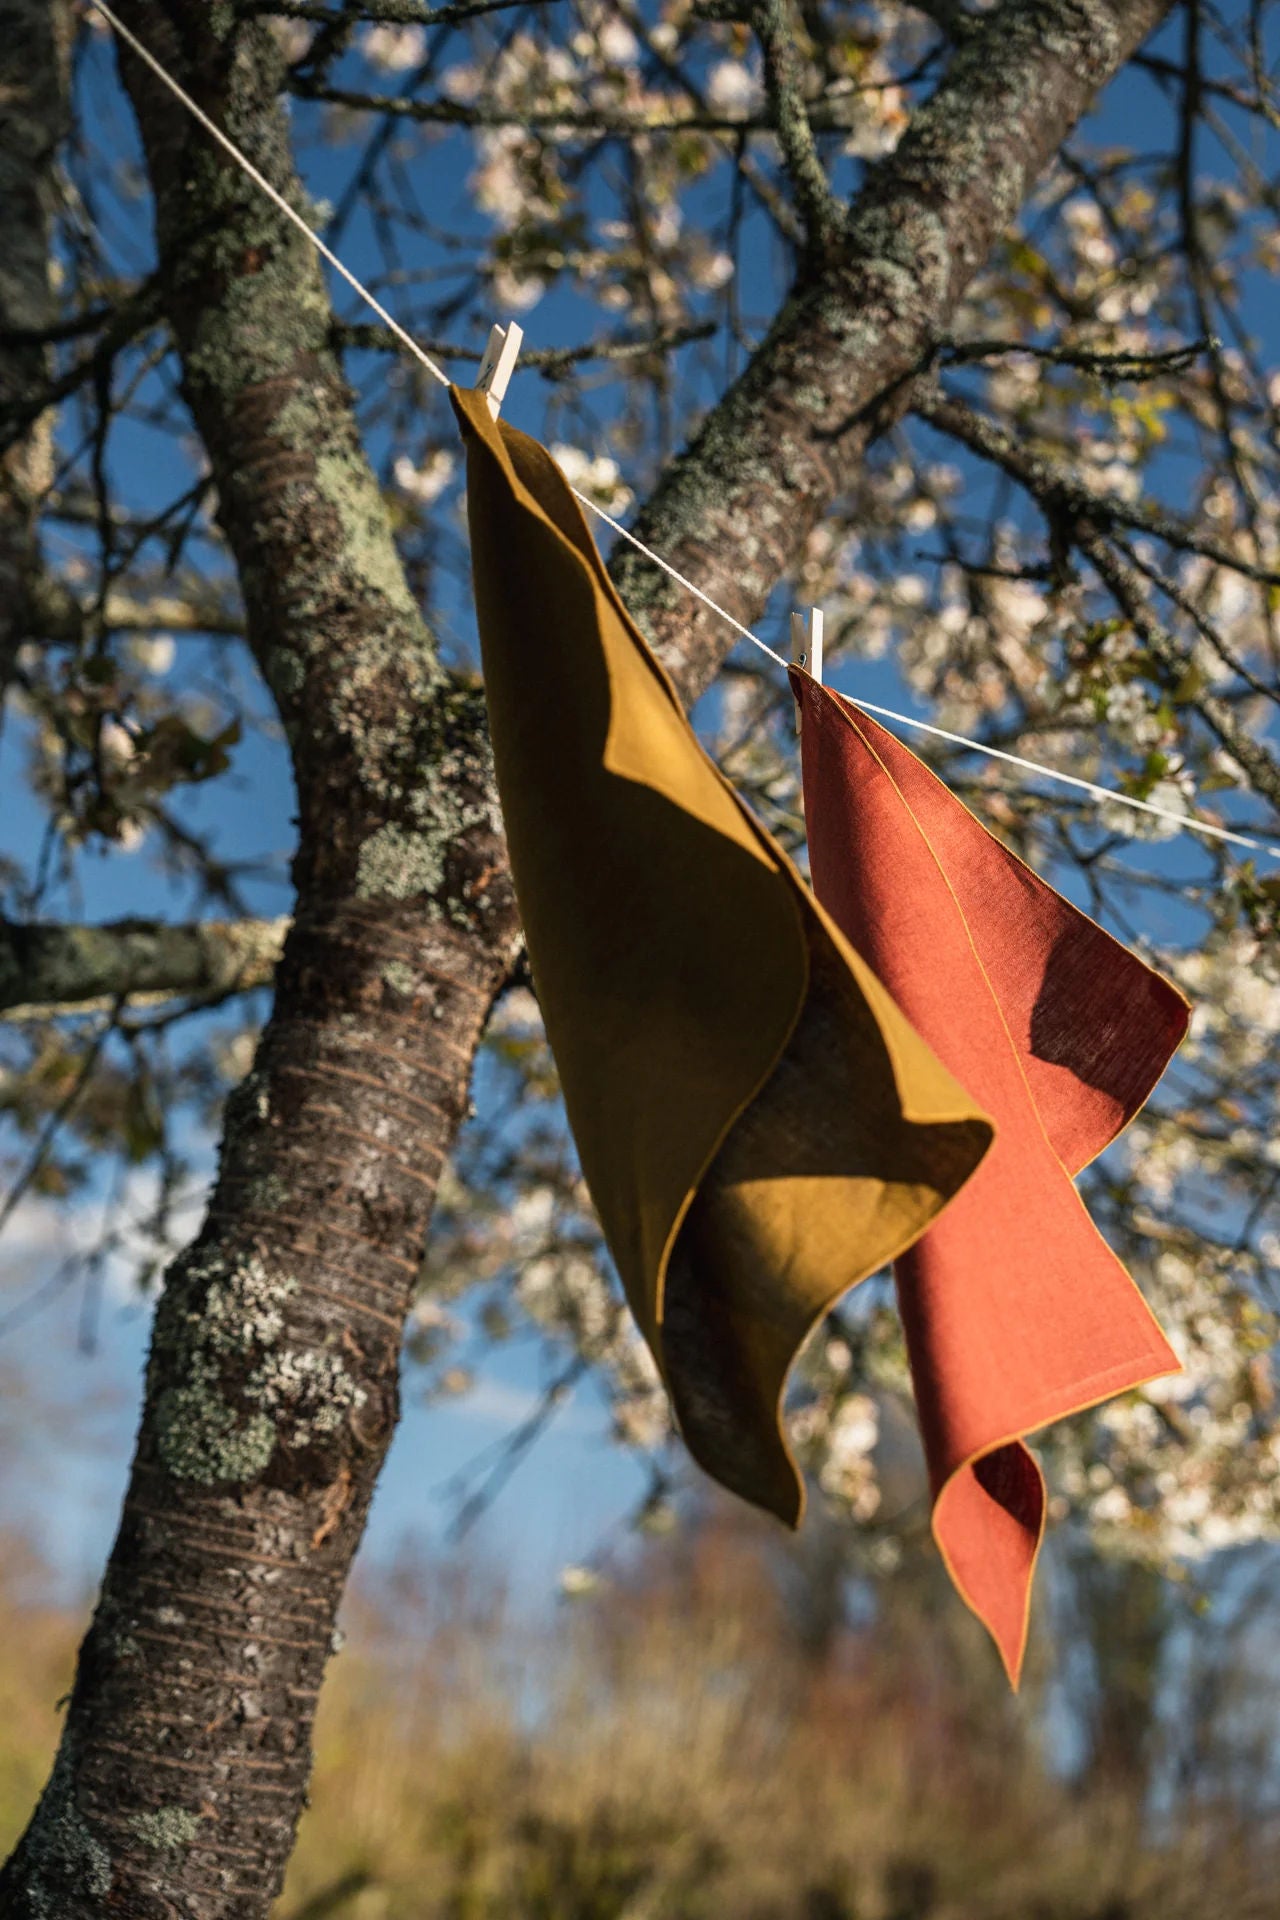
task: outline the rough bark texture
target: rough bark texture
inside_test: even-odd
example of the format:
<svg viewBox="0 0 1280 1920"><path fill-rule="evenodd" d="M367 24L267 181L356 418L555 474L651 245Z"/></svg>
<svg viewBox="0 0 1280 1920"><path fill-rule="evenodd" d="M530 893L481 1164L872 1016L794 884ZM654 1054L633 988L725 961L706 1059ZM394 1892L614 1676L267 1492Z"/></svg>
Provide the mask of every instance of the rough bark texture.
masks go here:
<svg viewBox="0 0 1280 1920"><path fill-rule="evenodd" d="M105 1915L261 1920L279 1886L306 1791L311 1723L344 1583L396 1417L398 1349L440 1169L465 1102L473 1050L518 938L476 691L445 679L407 589L328 339L329 310L312 256L136 64L124 59L156 194L161 263L191 411L208 448L245 599L251 643L289 731L299 792L298 904L256 1066L229 1106L218 1181L200 1238L170 1271L157 1316L135 1463L118 1536L80 1662L54 1775L0 1886L5 1920L84 1920ZM896 158L880 169L836 259L791 301L747 375L715 411L646 514L642 533L742 617L750 619L861 456L875 403L918 363L1031 177L1102 82L1164 9L1155 0L1022 0L987 21ZM131 25L286 192L299 196L276 98L280 59L269 33L201 0L117 0ZM625 559L616 572L688 694L705 684L732 636Z"/></svg>
<svg viewBox="0 0 1280 1920"><path fill-rule="evenodd" d="M8 1019L69 1013L89 1013L108 1009L123 997L134 1007L177 999L212 1000L268 984L279 960L289 922L285 918L173 925L142 919L99 925L21 924L0 920L0 1015Z"/></svg>
<svg viewBox="0 0 1280 1920"><path fill-rule="evenodd" d="M70 12L65 0L0 0L0 409L46 387L49 368L47 348L28 336L50 326L55 316L49 240L55 203L55 157L66 128ZM52 477L53 417L51 412L0 460L0 697L9 682L17 649L40 619L38 611L42 573L35 521L40 498Z"/></svg>
<svg viewBox="0 0 1280 1920"><path fill-rule="evenodd" d="M275 1006L253 1073L229 1106L217 1183L199 1240L170 1270L155 1325L139 1439L121 1524L80 1662L53 1778L0 1885L0 1911L16 1920L265 1914L282 1878L310 1769L310 1729L342 1589L396 1416L399 1346L440 1170L465 1104L471 1058L519 935L492 795L480 691L448 682L405 585L377 485L358 444L348 392L327 343L330 309L312 252L130 60L124 59L156 189L160 255L189 404L214 465L222 521L241 576L251 641L292 741L300 820L296 914L279 972ZM284 190L297 194L277 92L281 58L267 29L233 30L230 9L132 4L128 20Z"/></svg>

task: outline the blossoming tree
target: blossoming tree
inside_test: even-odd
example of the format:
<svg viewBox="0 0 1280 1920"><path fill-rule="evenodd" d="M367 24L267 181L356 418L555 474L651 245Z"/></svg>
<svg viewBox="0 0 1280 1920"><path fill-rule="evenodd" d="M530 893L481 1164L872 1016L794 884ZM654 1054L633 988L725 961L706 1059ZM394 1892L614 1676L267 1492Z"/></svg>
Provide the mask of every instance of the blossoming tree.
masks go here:
<svg viewBox="0 0 1280 1920"><path fill-rule="evenodd" d="M653 1519L682 1471L657 1380L613 1287L567 1141L521 949L464 598L455 438L441 397L347 294L335 301L307 244L145 67L66 0L1 0L6 98L0 287L0 653L8 731L47 826L37 858L5 865L0 945L9 1191L1 1211L63 1203L103 1155L149 1177L146 1209L105 1229L149 1277L164 1268L131 1481L48 1787L0 1883L14 1919L264 1915L279 1886L307 1788L310 1730L343 1590L396 1419L402 1349L431 1385L465 1389L456 1329L532 1327L564 1358L554 1395L590 1367L610 1393L618 1438L648 1459ZM1073 0L863 6L839 0L348 0L116 0L122 20L428 348L468 380L494 316L524 317L521 392L568 475L738 620L780 635L791 603L826 608L829 673L877 673L942 727L1179 809L1275 833L1280 645L1279 377L1261 314L1280 260L1266 147L1279 123L1265 5ZM1142 1121L1088 1178L1088 1199L1169 1327L1187 1370L1053 1436L1053 1496L1109 1549L1160 1565L1280 1532L1280 1443L1270 1371L1277 1239L1277 873L1263 862L1001 771L935 741L933 761L995 831L1178 977L1198 1006L1192 1039ZM777 833L800 842L794 727L786 693L713 613L623 547L612 577L688 703L722 765ZM876 1438L907 1385L889 1294L874 1281L835 1315L806 1355L791 1417L802 1459L872 1565L891 1566L909 1523L883 1501ZM288 917L254 912L253 863L228 862L191 821L191 791L226 780L249 732L288 759L298 811ZM66 909L88 856L155 859L188 890L189 918L83 926ZM174 1248L197 1123L221 1110L218 1173L194 1241ZM479 1049L488 1092L460 1134Z"/></svg>

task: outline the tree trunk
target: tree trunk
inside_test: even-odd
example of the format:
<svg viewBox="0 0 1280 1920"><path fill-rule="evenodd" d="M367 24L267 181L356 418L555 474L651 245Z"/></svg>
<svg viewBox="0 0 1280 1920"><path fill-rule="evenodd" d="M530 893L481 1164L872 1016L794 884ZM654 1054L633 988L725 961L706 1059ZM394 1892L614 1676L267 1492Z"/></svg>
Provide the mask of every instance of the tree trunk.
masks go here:
<svg viewBox="0 0 1280 1920"><path fill-rule="evenodd" d="M312 1722L344 1583L397 1415L398 1352L440 1172L466 1101L471 1058L518 939L477 691L450 683L405 586L375 479L359 446L348 392L327 345L330 308L312 251L135 63L124 58L156 190L160 258L189 404L213 462L222 522L242 580L251 641L291 739L300 817L296 912L278 974L274 1010L251 1075L229 1104L217 1181L199 1239L170 1269L157 1313L139 1439L118 1537L80 1660L57 1764L35 1817L0 1881L0 1911L16 1917L263 1915L278 1891L305 1796ZM280 186L301 201L289 158L276 41L261 26L218 37L215 8L131 6L131 23Z"/></svg>
<svg viewBox="0 0 1280 1920"><path fill-rule="evenodd" d="M49 1786L0 1884L5 1919L261 1920L279 1887L305 1798L312 1721L340 1597L396 1417L399 1345L441 1168L465 1102L473 1052L519 939L477 693L446 678L407 589L328 337L330 311L313 255L134 60L121 66L142 128L155 195L162 276L189 404L214 466L222 522L240 573L251 643L290 737L298 791L297 907L254 1071L229 1103L217 1183L199 1240L171 1268L158 1309L133 1474ZM675 467L641 525L693 579L749 620L856 465L878 401L919 364L1031 175L1163 8L1156 0L1023 0L987 20L913 133L875 175L840 256L790 301L753 364ZM195 0L116 0L130 25L281 189L303 205L276 96L281 60L269 32ZM669 595L663 578L624 559L615 570L689 694L705 682L733 636Z"/></svg>
<svg viewBox="0 0 1280 1920"><path fill-rule="evenodd" d="M56 306L52 281L50 243L56 189L54 160L67 127L70 18L67 0L0 0L0 317L0 409L38 393L47 385L49 353L38 337L54 321ZM36 528L41 497L51 483L53 463L53 411L0 459L0 701L10 682L18 648L41 617L37 612L42 571Z"/></svg>

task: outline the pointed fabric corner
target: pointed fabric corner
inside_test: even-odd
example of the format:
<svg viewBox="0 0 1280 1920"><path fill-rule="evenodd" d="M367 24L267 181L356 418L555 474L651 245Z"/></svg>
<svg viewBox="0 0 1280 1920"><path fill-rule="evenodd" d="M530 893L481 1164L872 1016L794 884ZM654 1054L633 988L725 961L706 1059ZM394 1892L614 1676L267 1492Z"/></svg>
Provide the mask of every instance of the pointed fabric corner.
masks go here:
<svg viewBox="0 0 1280 1920"><path fill-rule="evenodd" d="M465 441L473 571L495 768L531 966L584 1175L631 1306L666 1382L684 1438L697 1461L731 1490L797 1524L804 1492L778 1418L786 1373L807 1333L836 1298L902 1250L934 1221L976 1168L992 1137L988 1119L923 1043L699 745L672 687L619 602L565 478L540 444L490 418L483 394L452 390Z"/></svg>
<svg viewBox="0 0 1280 1920"><path fill-rule="evenodd" d="M1174 987L1073 906L995 839L910 750L855 706L795 669L790 678L800 706L805 814L815 892L914 1026L997 1124L993 1150L955 1203L896 1264L898 1291L933 1496L934 1535L959 1591L994 1636L1013 1685L1019 1679L1034 1566L1044 1525L1045 1483L1023 1435L1180 1366L1137 1287L1093 1224L1071 1180L1118 1135L1147 1098L1186 1031L1189 1007Z"/></svg>

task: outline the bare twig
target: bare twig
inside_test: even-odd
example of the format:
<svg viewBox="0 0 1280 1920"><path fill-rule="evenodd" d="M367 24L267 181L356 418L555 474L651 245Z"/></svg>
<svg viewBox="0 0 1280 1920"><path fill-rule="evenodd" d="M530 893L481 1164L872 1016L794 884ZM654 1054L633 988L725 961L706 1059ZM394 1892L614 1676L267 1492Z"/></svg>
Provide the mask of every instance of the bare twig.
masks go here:
<svg viewBox="0 0 1280 1920"><path fill-rule="evenodd" d="M1020 354L1048 363L1094 374L1105 381L1140 381L1166 374L1186 372L1210 348L1210 340L1202 338L1179 346L1142 352L1099 350L1064 344L1036 345L1028 342L981 339L946 343L941 352L943 365L957 365Z"/></svg>
<svg viewBox="0 0 1280 1920"><path fill-rule="evenodd" d="M1182 682L1189 661L1186 651L1165 628L1151 608L1141 572L1103 537L1100 527L1106 524L1108 499L1100 495L1091 508L1090 490L1042 457L1029 452L994 423L961 401L925 388L912 401L917 411L936 427L997 464L1019 482L1044 511L1056 533L1085 555L1132 625L1164 679L1172 686ZM1201 695L1188 702L1248 776L1256 791L1280 811L1280 766L1267 748L1244 730L1226 703L1213 695Z"/></svg>
<svg viewBox="0 0 1280 1920"><path fill-rule="evenodd" d="M606 338L570 348L521 349L520 368L539 370L547 379L558 379L569 367L598 361L621 363L673 352L682 346L712 337L717 330L714 321L705 321L642 338L626 337ZM375 323L335 323L330 336L336 346L351 349L403 352L402 345L388 329ZM482 348L432 339L424 339L420 344L437 359L477 363L484 357Z"/></svg>
<svg viewBox="0 0 1280 1920"><path fill-rule="evenodd" d="M72 1115L86 1092L96 1070L105 1044L117 1025L122 1002L119 998L112 1006L85 1050L72 1083L58 1105L48 1116L30 1156L16 1177L0 1208L0 1233L5 1228L47 1161L57 1135L63 1125Z"/></svg>
<svg viewBox="0 0 1280 1920"><path fill-rule="evenodd" d="M103 369L109 369L117 354L162 320L161 294L155 282L148 282L121 303L104 326L96 346L36 395L25 395L8 406L0 407L0 453L19 442L41 414L100 377Z"/></svg>
<svg viewBox="0 0 1280 1920"><path fill-rule="evenodd" d="M707 107L690 107L672 100L653 101L637 107L547 108L505 107L482 101L462 102L441 97L428 98L373 93L311 82L305 75L294 75L290 87L297 95L357 111L426 124L489 128L520 127L532 132L597 139L635 136L646 133L695 131L719 135L749 133L782 135L772 111L759 113L719 112ZM854 94L842 91L807 105L806 116L811 132L848 132L852 126Z"/></svg>
<svg viewBox="0 0 1280 1920"><path fill-rule="evenodd" d="M520 7L550 4L550 0L456 0L456 4L432 7L423 0L360 0L358 5L339 8L323 4L321 0L247 0L240 10L247 15L270 16L316 22L321 25L379 23L437 27L458 24L492 13Z"/></svg>

